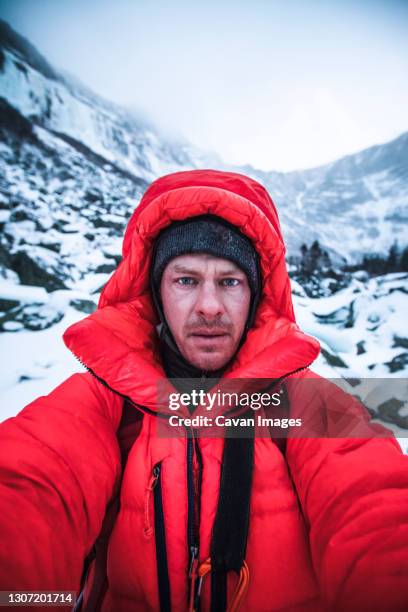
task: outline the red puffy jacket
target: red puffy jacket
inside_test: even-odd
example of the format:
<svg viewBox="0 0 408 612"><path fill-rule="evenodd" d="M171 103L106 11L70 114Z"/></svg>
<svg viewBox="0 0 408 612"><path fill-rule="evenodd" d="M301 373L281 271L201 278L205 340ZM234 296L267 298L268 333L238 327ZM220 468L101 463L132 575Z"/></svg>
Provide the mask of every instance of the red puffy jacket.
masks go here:
<svg viewBox="0 0 408 612"><path fill-rule="evenodd" d="M107 564L108 588L102 603L103 612L160 610L158 572L166 571L172 612L187 610L189 555L187 529L189 503L187 479L187 439L157 437L157 385L165 378L156 344L156 316L150 299L148 277L153 242L159 231L173 221L211 212L233 223L252 240L260 256L264 290L255 323L226 376L230 378L282 378L294 372L312 377L307 369L319 353L318 342L302 333L295 323L281 233L275 207L262 185L238 174L196 170L170 175L153 182L128 224L123 246L123 259L101 293L98 310L66 331L64 341L90 372L73 375L46 397L40 397L0 427L0 590L78 590L85 559L100 532L107 505L120 488L120 508L109 541ZM408 465L395 440L376 437L374 428L363 418L361 439L288 438L285 457L271 438L256 438L248 540L245 560L249 571L248 588L239 608L244 612L343 610L408 610ZM217 507L224 439L204 438L197 440L202 459L199 538L199 562L209 558L212 528ZM138 436L130 451L121 481L120 449L117 434L125 398L143 407L144 415ZM299 414L307 408L296 384L288 385L292 411ZM201 611L210 610L211 578L203 579ZM232 571L228 577L228 601L232 602L238 578ZM322 394L316 400L323 412L330 413L330 401ZM158 563L158 535L162 536L166 558Z"/></svg>

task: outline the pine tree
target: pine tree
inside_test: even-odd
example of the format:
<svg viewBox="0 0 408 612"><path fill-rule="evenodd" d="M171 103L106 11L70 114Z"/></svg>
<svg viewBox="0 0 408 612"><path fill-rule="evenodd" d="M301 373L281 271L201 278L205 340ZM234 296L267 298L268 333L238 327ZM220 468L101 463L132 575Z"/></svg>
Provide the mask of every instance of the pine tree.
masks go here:
<svg viewBox="0 0 408 612"><path fill-rule="evenodd" d="M394 241L389 250L389 251L386 264L386 271L389 272L393 272L398 271L398 265L400 257L399 249L397 241Z"/></svg>
<svg viewBox="0 0 408 612"><path fill-rule="evenodd" d="M313 274L318 268L319 259L320 259L322 253L318 240L315 240L312 244L309 253L310 256L309 267L310 274Z"/></svg>
<svg viewBox="0 0 408 612"><path fill-rule="evenodd" d="M308 251L308 248L306 244L304 243L303 243L300 248L301 254L303 259L305 257Z"/></svg>
<svg viewBox="0 0 408 612"><path fill-rule="evenodd" d="M407 272L408 272L408 246L404 248L400 257L399 267L400 271Z"/></svg>

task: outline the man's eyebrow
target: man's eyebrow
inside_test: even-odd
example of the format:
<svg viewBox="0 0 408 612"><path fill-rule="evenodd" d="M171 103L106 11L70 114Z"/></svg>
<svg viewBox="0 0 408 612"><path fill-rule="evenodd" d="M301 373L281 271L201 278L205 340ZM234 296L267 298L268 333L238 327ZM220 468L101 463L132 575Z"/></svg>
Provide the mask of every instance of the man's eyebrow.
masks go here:
<svg viewBox="0 0 408 612"><path fill-rule="evenodd" d="M221 272L220 275L225 276L232 276L245 275L245 272L240 269L237 267L235 267Z"/></svg>
<svg viewBox="0 0 408 612"><path fill-rule="evenodd" d="M176 264L174 267L174 271L178 273L191 274L199 274L199 271L198 271L194 269L190 268L180 265Z"/></svg>
<svg viewBox="0 0 408 612"><path fill-rule="evenodd" d="M202 273L199 270L192 268L187 267L182 265L176 264L173 269L176 273L190 274L193 275L198 275ZM241 275L239 274L245 275L245 272L242 271L237 267L231 268L220 272L220 276L228 276Z"/></svg>

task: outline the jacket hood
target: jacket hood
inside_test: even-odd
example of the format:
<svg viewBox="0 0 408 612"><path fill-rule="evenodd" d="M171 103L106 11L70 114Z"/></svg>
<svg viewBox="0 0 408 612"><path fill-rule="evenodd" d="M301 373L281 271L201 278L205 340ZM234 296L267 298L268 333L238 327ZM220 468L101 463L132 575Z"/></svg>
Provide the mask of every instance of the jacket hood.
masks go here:
<svg viewBox="0 0 408 612"><path fill-rule="evenodd" d="M237 378L277 378L309 365L318 356L319 346L316 340L303 334L296 325L291 296L291 289L285 261L285 248L275 205L264 187L251 178L235 173L207 170L193 170L167 175L153 182L147 190L128 223L123 242L123 259L106 284L101 294L97 311L72 326L64 334L65 343L83 363L114 390L153 410L157 409L157 381L165 379L158 348L156 327L157 317L150 295L149 276L153 245L160 231L173 222L195 216L211 214L221 217L234 225L252 241L259 255L263 285L262 294L253 326L225 376Z"/></svg>

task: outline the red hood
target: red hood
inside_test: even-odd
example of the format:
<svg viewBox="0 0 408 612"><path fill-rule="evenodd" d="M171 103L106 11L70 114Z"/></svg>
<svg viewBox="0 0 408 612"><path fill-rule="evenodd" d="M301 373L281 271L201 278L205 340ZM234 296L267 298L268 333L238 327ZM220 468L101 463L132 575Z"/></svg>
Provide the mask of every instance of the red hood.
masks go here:
<svg viewBox="0 0 408 612"><path fill-rule="evenodd" d="M303 334L295 324L290 285L285 262L285 250L276 209L266 190L256 181L239 174L212 170L195 170L176 173L158 179L149 187L128 223L123 242L123 259L103 289L96 312L68 328L64 335L65 343L83 363L112 388L140 404L156 409L157 381L164 378L156 341L156 315L149 295L149 272L153 242L161 230L174 221L209 213L222 217L236 226L251 239L259 254L263 281L263 290L254 325L228 373L227 377L256 378L277 378L310 364L317 356L319 349L317 341Z"/></svg>
<svg viewBox="0 0 408 612"><path fill-rule="evenodd" d="M189 187L211 187L224 190L240 196L251 202L262 211L271 223L282 243L283 243L278 216L274 203L262 185L250 178L236 173L215 171L216 170L194 170L175 173L165 176L152 183L145 193L139 205L132 216L128 224L123 243L123 256L125 257L129 251L131 239L135 226L140 215L143 211L153 200L169 191Z"/></svg>

